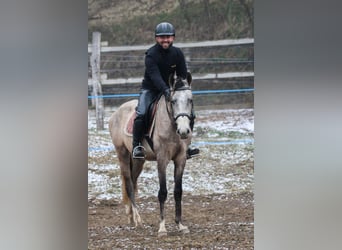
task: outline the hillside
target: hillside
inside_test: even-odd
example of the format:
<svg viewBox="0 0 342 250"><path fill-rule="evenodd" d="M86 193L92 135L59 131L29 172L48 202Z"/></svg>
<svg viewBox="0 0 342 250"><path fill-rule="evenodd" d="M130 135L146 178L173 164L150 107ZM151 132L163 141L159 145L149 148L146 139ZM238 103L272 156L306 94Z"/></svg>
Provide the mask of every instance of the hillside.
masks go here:
<svg viewBox="0 0 342 250"><path fill-rule="evenodd" d="M89 43L91 43L91 36L93 31L101 31L101 41L108 41L109 46L138 45L154 43L154 33L155 25L163 21L171 22L176 27L176 42L183 42L243 38L253 38L253 0L247 0L136 0L128 0L124 1L114 0L88 0L88 29ZM199 74L250 71L254 71L254 47L252 43L248 45L205 47L183 49L187 59L188 70L195 74ZM101 74L106 74L108 79L142 77L144 73L144 51L126 51L124 52L109 52L101 54ZM230 103L230 108L248 108L253 107L253 93L249 93L221 95L219 99L214 95L200 95L195 96L196 105L217 105ZM254 77L247 78L237 78L214 80L195 80L193 90L253 88ZM126 93L138 93L141 84L103 85L103 94ZM123 99L113 98L107 98L104 105L115 106L124 101ZM91 68L89 63L89 73L88 77L91 78ZM89 86L89 96L92 92L92 86Z"/></svg>
<svg viewBox="0 0 342 250"><path fill-rule="evenodd" d="M147 44L153 42L154 30L156 24L163 21L171 22L175 26L177 39L182 42L191 41L196 41L240 38L253 37L253 0L180 0L176 1L172 0L128 0L124 1L120 0L88 0L88 38L90 42L92 31L100 31L102 34L102 40L108 41L112 46Z"/></svg>

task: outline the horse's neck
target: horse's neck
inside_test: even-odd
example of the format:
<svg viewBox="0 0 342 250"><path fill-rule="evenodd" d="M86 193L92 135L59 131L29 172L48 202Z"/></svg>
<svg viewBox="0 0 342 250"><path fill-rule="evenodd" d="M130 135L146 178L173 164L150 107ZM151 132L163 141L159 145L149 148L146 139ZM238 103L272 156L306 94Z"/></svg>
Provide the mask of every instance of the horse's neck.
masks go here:
<svg viewBox="0 0 342 250"><path fill-rule="evenodd" d="M164 96L162 96L158 104L158 107L156 113L156 122L160 124L158 125L162 125L163 129L168 130L166 131L170 132L174 131L174 127L172 115L172 111L170 106L166 104L166 102Z"/></svg>

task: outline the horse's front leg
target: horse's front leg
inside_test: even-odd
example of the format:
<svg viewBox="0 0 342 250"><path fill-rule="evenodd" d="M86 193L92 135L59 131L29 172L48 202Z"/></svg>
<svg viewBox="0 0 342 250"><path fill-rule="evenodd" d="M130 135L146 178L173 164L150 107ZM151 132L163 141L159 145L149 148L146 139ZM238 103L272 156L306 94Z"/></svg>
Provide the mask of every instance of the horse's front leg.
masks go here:
<svg viewBox="0 0 342 250"><path fill-rule="evenodd" d="M164 205L167 198L167 194L166 175L166 169L167 163L162 162L158 162L158 170L159 184L160 188L158 194L158 198L160 206L160 224L158 234L158 236L165 236L167 235L167 231L165 225L165 216Z"/></svg>
<svg viewBox="0 0 342 250"><path fill-rule="evenodd" d="M188 233L190 232L188 228L182 224L182 180L185 164L185 159L183 162L183 160L180 162L175 162L174 175L174 180L175 184L174 189L175 209L175 221L178 226L180 231L184 233Z"/></svg>

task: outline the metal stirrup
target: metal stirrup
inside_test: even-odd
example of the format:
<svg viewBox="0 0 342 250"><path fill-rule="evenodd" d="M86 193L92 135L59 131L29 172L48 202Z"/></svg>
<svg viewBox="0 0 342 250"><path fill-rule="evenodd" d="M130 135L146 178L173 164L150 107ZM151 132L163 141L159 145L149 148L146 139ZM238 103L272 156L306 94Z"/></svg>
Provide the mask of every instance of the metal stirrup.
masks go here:
<svg viewBox="0 0 342 250"><path fill-rule="evenodd" d="M134 146L133 153L133 158L143 159L145 156L145 155L144 151L145 153L145 148L143 146L139 145L135 147ZM144 154L144 156L136 156L137 152L135 152L139 149L141 149L143 154Z"/></svg>

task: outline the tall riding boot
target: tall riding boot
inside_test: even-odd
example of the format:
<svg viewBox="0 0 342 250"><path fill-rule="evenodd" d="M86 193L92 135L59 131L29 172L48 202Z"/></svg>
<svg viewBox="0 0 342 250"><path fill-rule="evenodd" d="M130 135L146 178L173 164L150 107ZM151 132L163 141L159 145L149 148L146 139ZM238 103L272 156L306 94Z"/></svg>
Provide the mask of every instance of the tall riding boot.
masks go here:
<svg viewBox="0 0 342 250"><path fill-rule="evenodd" d="M192 147L191 148L190 144L187 150L187 159L190 159L191 158L199 155L200 151L198 148ZM193 130L195 117L196 117L193 111L192 112L192 118L190 122L190 126L192 132Z"/></svg>
<svg viewBox="0 0 342 250"><path fill-rule="evenodd" d="M141 143L143 139L145 127L144 124L144 120L142 119L136 118L133 125L133 150L132 154L133 158L137 159L135 158L141 159L145 157L144 147L141 144Z"/></svg>

